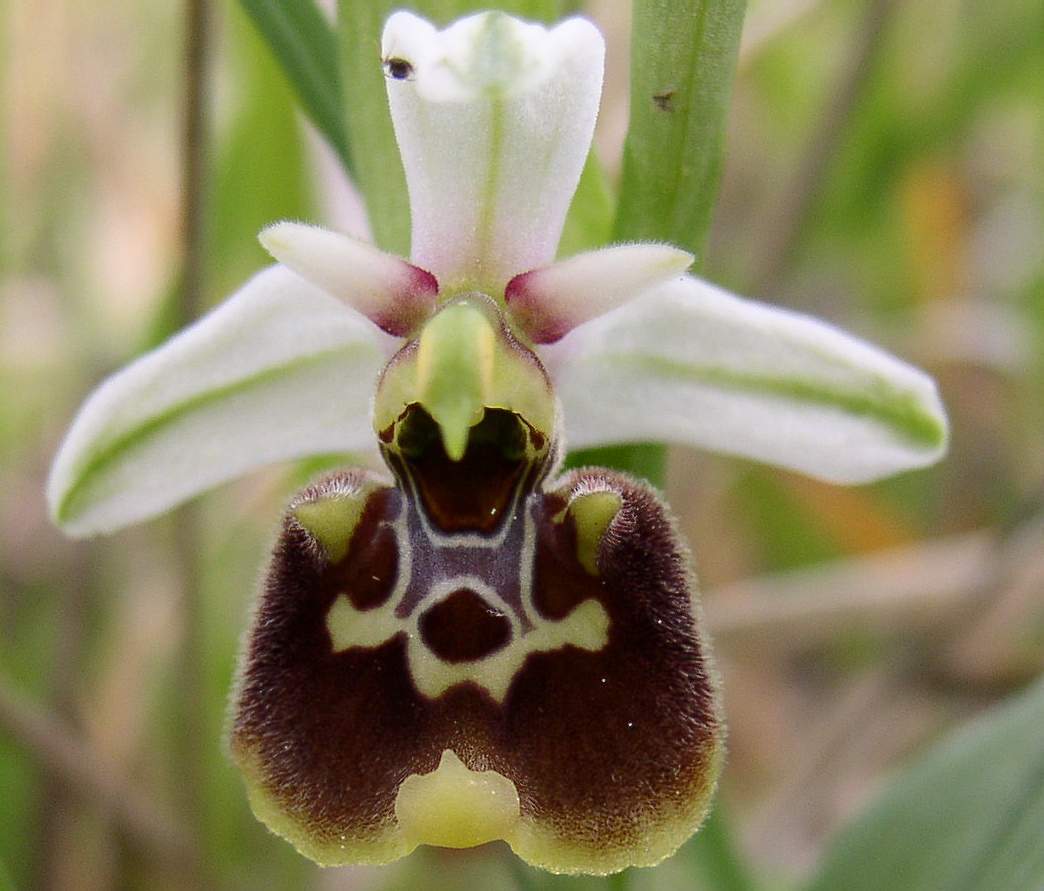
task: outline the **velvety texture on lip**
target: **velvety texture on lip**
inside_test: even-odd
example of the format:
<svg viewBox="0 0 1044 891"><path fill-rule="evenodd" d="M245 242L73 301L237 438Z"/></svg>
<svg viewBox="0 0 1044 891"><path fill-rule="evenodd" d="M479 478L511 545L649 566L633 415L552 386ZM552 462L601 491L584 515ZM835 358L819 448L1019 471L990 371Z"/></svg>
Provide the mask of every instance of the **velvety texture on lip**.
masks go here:
<svg viewBox="0 0 1044 891"><path fill-rule="evenodd" d="M697 623L688 558L659 499L650 489L621 474L597 469L571 472L548 487L522 488L518 505L493 529L476 533L504 541L485 556L498 570L467 569L489 593L456 590L434 603L415 590L432 591L461 568L453 564L454 539L417 533L403 518L423 503L359 470L329 476L298 497L297 502L358 494L366 501L342 559L331 563L308 531L289 512L269 569L242 666L231 741L259 815L311 857L325 863L393 860L424 840L404 834L395 817L396 796L405 777L433 773L448 749L471 771L494 771L514 784L519 798L519 819L501 833L523 859L559 872L607 872L632 864L652 864L672 852L702 821L721 760L722 728L711 669ZM602 646L566 644L527 651L499 700L481 684L484 662L594 604L609 620ZM418 615L419 641L399 632L374 645L335 649L328 626L332 606L347 597L362 618L385 603L393 590L403 592L395 621ZM599 491L616 493L620 505L598 543L596 575L578 560L578 529L569 508L574 499ZM435 697L424 695L414 680L409 646L427 646L426 660L469 660L476 679L453 684ZM522 578L517 591L502 590L506 562ZM528 530L511 545L514 526ZM467 641L468 624L482 639Z"/></svg>

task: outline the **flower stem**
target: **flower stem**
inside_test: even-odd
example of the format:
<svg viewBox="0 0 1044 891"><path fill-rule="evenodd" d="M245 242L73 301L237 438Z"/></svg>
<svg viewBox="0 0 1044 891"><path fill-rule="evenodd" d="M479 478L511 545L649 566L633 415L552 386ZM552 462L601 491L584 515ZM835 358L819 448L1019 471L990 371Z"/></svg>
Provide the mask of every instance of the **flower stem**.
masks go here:
<svg viewBox="0 0 1044 891"><path fill-rule="evenodd" d="M632 38L631 115L625 146L623 174L614 232L614 241L666 241L695 252L699 265L714 206L722 161L723 134L745 10L745 0L635 0ZM570 456L570 464L590 463L617 468L641 477L662 488L666 481L666 447L659 444L636 445L593 450Z"/></svg>
<svg viewBox="0 0 1044 891"><path fill-rule="evenodd" d="M631 117L626 140L620 198L614 236L617 241L663 240L690 250L700 258L713 211L721 168L725 123L745 10L745 0L635 0L631 56Z"/></svg>
<svg viewBox="0 0 1044 891"><path fill-rule="evenodd" d="M173 516L173 546L181 598L182 641L177 658L178 709L177 736L181 802L188 823L197 839L204 837L203 821L206 784L205 780L203 740L208 740L206 702L203 692L203 651L199 555L200 540L198 508L190 503ZM210 17L208 0L184 0L184 70L181 131L181 264L176 314L181 325L188 325L200 315L202 304L205 249L204 231L207 121L206 108Z"/></svg>

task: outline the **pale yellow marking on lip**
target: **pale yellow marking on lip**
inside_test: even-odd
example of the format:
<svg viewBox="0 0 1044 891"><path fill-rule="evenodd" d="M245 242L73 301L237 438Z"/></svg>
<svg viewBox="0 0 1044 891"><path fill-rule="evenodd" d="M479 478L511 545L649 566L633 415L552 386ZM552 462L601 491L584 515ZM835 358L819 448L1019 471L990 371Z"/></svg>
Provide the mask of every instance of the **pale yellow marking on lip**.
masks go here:
<svg viewBox="0 0 1044 891"><path fill-rule="evenodd" d="M560 621L541 618L532 603L532 571L535 530L532 518L527 512L520 581L524 612L532 619L534 627L524 634L515 613L490 586L477 577L464 575L442 580L428 592L427 604L435 604L460 587L472 590L512 621L512 636L508 645L481 659L457 663L444 662L426 646L419 631L419 620L424 608L415 609L410 616L400 617L395 611L406 591L411 575L411 555L403 517L394 523L400 560L396 589L385 603L376 609L357 610L346 595L338 596L327 613L326 624L334 652L380 646L400 634L405 634L408 671L418 692L433 700L456 685L469 682L482 686L497 703L503 701L513 681L531 653L555 651L570 646L591 652L601 651L608 643L609 615L599 601L592 599L583 602ZM608 513L617 502L594 498L589 513L607 516L606 525L616 513Z"/></svg>
<svg viewBox="0 0 1044 891"><path fill-rule="evenodd" d="M356 647L374 648L382 645L406 628L406 622L395 615L395 602L392 598L384 605L376 609L361 611L354 607L347 596L341 595L335 600L327 615L327 628L330 634L334 651L339 652Z"/></svg>
<svg viewBox="0 0 1044 891"><path fill-rule="evenodd" d="M516 638L506 647L482 659L471 662L455 663L444 662L433 654L418 640L419 647L409 647L409 663L411 672L420 692L432 698L439 696L456 684L471 681L487 690L494 700L502 702L513 680L531 653L554 651L570 645L589 651L600 651L608 641L609 616L600 603L589 599L581 604L561 621L540 620L534 629Z"/></svg>
<svg viewBox="0 0 1044 891"><path fill-rule="evenodd" d="M600 651L608 641L609 616L599 602L593 599L584 602L560 621L542 620L528 633L514 637L506 647L482 659L459 663L445 662L432 653L421 639L417 626L417 614L408 618L396 617L392 602L377 610L358 611L345 596L336 599L327 616L327 625L335 652L357 647L373 647L381 645L398 633L405 632L407 637L407 663L412 678L419 692L430 698L436 698L455 685L470 681L482 687L499 703L503 700L512 682L530 653L552 651L571 645L587 651Z"/></svg>
<svg viewBox="0 0 1044 891"><path fill-rule="evenodd" d="M399 787L394 807L401 831L410 844L425 844L451 848L472 847L510 836L520 817L520 800L514 783L496 771L473 771L466 767L452 750L445 749L436 770L427 774L414 774L406 778Z"/></svg>
<svg viewBox="0 0 1044 891"><path fill-rule="evenodd" d="M260 769L252 754L233 745L233 756L241 768L254 814L272 831L290 841L303 855L324 866L356 864L385 864L401 858L422 844L456 848L471 847L502 838L526 862L554 873L604 875L632 866L653 866L672 854L699 827L708 811L725 753L720 734L703 781L676 801L665 805L665 813L649 815L652 821L628 845L602 845L596 840L583 845L563 837L551 826L532 814L522 815L516 784L496 771L470 771L451 750L444 750L439 766L430 774L408 776L400 785L394 805L394 818L374 826L371 833L327 836L292 812L265 786Z"/></svg>
<svg viewBox="0 0 1044 891"><path fill-rule="evenodd" d="M350 493L336 493L311 501L303 502L292 507L293 518L321 545L328 560L333 563L339 562L346 555L352 535L360 522L370 495L380 486L372 484Z"/></svg>
<svg viewBox="0 0 1044 891"><path fill-rule="evenodd" d="M567 515L573 516L576 532L577 559L589 575L598 575L597 558L602 541L610 524L622 507L622 498L618 493L611 491L599 491L581 494L573 498L564 510L553 518L555 522L562 523Z"/></svg>

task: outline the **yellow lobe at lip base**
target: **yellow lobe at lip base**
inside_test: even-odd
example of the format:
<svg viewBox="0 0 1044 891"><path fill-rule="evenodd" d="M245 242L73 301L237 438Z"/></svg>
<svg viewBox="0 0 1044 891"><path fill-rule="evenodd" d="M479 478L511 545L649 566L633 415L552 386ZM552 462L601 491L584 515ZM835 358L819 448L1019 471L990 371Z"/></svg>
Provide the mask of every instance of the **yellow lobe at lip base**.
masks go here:
<svg viewBox="0 0 1044 891"><path fill-rule="evenodd" d="M436 770L428 774L408 776L401 784L395 803L395 814L402 831L411 844L425 844L451 848L469 848L508 837L520 818L520 800L514 783L496 771L473 771L466 767L451 749L445 749Z"/></svg>
<svg viewBox="0 0 1044 891"><path fill-rule="evenodd" d="M573 517L576 533L577 558L587 573L593 576L599 575L597 560L602 541L611 523L621 508L622 500L619 494L611 491L587 492L575 497L560 514L555 517L555 522L562 523L567 514Z"/></svg>
<svg viewBox="0 0 1044 891"><path fill-rule="evenodd" d="M355 492L337 494L297 504L291 508L295 519L322 547L329 562L339 562L347 553L351 537L363 514L369 497L378 486L368 485Z"/></svg>
<svg viewBox="0 0 1044 891"><path fill-rule="evenodd" d="M466 302L447 307L429 321L420 337L417 356L418 400L438 424L445 449L451 460L459 461L465 453L470 429L481 421L493 388L496 345L496 334L488 317L481 309Z"/></svg>

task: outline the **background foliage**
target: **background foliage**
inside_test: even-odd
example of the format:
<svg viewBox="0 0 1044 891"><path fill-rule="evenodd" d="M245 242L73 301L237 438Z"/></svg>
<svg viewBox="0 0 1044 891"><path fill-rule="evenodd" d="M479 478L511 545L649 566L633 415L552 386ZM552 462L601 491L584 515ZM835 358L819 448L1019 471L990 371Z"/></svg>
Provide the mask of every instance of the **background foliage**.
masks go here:
<svg viewBox="0 0 1044 891"><path fill-rule="evenodd" d="M392 868L318 871L255 822L220 744L235 654L268 542L286 497L320 466L283 467L204 497L196 509L200 546L186 551L176 516L90 544L70 543L48 525L41 493L47 466L73 410L97 379L170 332L179 312L180 4L12 0L0 10L0 195L0 741L0 888L648 888L744 891L757 888L1034 889L1044 882L1039 840L1044 834L1044 688L1035 680L1044 665L1044 317L1044 7L1036 0L970 5L954 0L763 0L750 4L732 90L728 29L741 11L735 3L636 3L637 35L677 15L674 44L650 31L634 71L637 84L659 65L680 73L678 90L701 89L694 132L661 139L643 125L623 150L628 92L629 4L604 0L585 5L607 32L610 63L597 143L562 250L602 243L613 228L622 238L655 235L699 247L705 275L737 290L833 319L926 367L937 376L955 428L951 457L937 468L860 489L839 489L744 462L681 451L602 456L662 477L696 554L730 714L730 757L717 810L702 834L665 865L609 880L557 879L527 870L497 846L466 853L423 851ZM363 81L357 48L372 44L385 4L342 1L341 17L354 25L338 38L309 4L224 0L212 9L204 302L213 305L266 259L253 237L265 222L288 216L365 232L362 204L340 173L349 160L381 223L372 234L394 246L404 238L401 193L374 159L393 149L376 119L383 107L378 78ZM699 131L730 98L722 187L712 219L716 130ZM552 19L578 4L516 0L510 9ZM460 4L427 0L420 7L446 21ZM645 169L633 159L643 143L663 156ZM634 120L659 120L649 101L634 106ZM184 672L185 641L195 639L193 672ZM185 589L199 588L198 612L186 608Z"/></svg>

